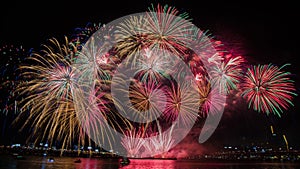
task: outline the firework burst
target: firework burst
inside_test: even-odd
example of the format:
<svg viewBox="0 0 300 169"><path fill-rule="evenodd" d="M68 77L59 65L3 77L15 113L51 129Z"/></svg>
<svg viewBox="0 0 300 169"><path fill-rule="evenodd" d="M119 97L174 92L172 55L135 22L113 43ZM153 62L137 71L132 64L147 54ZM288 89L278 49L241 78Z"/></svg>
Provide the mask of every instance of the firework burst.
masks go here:
<svg viewBox="0 0 300 169"><path fill-rule="evenodd" d="M83 77L85 81L92 83L96 83L97 80L107 81L112 78L109 76L111 75L110 70L112 66L113 68L113 63L109 61L109 56L111 55L105 51L107 51L105 47L96 45L95 39L92 37L87 43L86 41L85 47L79 53L75 60L74 58L73 64L78 70L79 73L80 71L80 77ZM90 77L90 79L86 79L86 77ZM98 46L96 47L93 46Z"/></svg>
<svg viewBox="0 0 300 169"><path fill-rule="evenodd" d="M164 116L168 121L172 121L178 118L180 118L180 124L184 125L188 124L198 117L198 115L194 110L199 108L199 102L200 97L194 94L198 92L194 88L190 88L188 84L187 83L179 84L171 83L171 87L167 89L166 100L166 107L164 111Z"/></svg>
<svg viewBox="0 0 300 169"><path fill-rule="evenodd" d="M242 65L241 65L244 61L244 59L240 56L236 57L230 58L229 59L222 62L221 63L221 64L214 67L213 66L213 70L210 73L211 77L211 81L212 85L218 86L219 89L221 93L229 94L231 90L236 90L237 88L237 84L239 84L242 76Z"/></svg>
<svg viewBox="0 0 300 169"><path fill-rule="evenodd" d="M136 70L136 75L140 77L138 78L142 80L140 81L149 81L147 80L153 81L157 81L157 82L163 79L164 78L168 78L168 74L172 71L169 65L171 64L172 66L172 60L165 56L167 56L168 55L163 55L156 51L151 50L148 48L143 50L143 54L138 60L136 66L137 72Z"/></svg>
<svg viewBox="0 0 300 169"><path fill-rule="evenodd" d="M124 21L117 27L116 34L116 39L118 43L116 47L118 54L122 58L127 57L127 61L134 64L137 62L137 58L140 54L143 49L148 48L151 50L163 50L168 51L179 56L184 53L187 48L186 46L191 38L192 35L189 34L192 29L192 23L189 22L188 15L185 13L179 14L176 8L165 6L163 7L158 4L157 8L152 7L146 15L142 15L134 16Z"/></svg>
<svg viewBox="0 0 300 169"><path fill-rule="evenodd" d="M209 115L214 115L218 113L219 113L220 109L221 111L223 106L224 107L226 96L224 95L219 91L218 92L218 88L212 88L210 83L206 83L202 81L200 81L196 83L198 84L194 86L196 87L196 89L200 95L199 105L201 106L200 109L200 113L201 117L205 117Z"/></svg>
<svg viewBox="0 0 300 169"><path fill-rule="evenodd" d="M148 38L149 34L144 31L143 31L145 26L146 28L145 22L145 18L143 15L139 16L133 16L128 19L124 21L118 26L117 27L115 36L116 36L117 45L116 48L118 54L122 59L126 57L129 63L133 63L134 64L139 56L140 51L145 48L149 46L148 42Z"/></svg>
<svg viewBox="0 0 300 169"><path fill-rule="evenodd" d="M255 111L267 113L267 114L272 113L276 114L280 117L284 109L288 109L289 105L293 105L292 100L293 96L296 96L294 84L290 78L291 72L284 72L282 69L288 65L288 64L278 67L271 64L267 65L259 65L250 67L248 70L245 77L245 81L242 85L242 92L243 90L242 96L247 100L249 109L251 106Z"/></svg>
<svg viewBox="0 0 300 169"><path fill-rule="evenodd" d="M148 121L153 121L151 120L158 118L161 113L165 106L163 101L167 99L163 91L164 86L161 86L161 84L154 82L149 81L146 83L139 82L135 81L135 82L129 89L129 96L131 104L130 108L134 110L134 114L138 114L137 115L139 119L144 119Z"/></svg>
<svg viewBox="0 0 300 169"><path fill-rule="evenodd" d="M75 51L70 50L68 41L66 37L65 44L61 44L55 39L50 39L50 45L43 45L44 49L39 52L34 52L28 57L27 64L22 65L20 68L22 71L22 77L27 80L27 81L19 85L17 90L21 93L25 95L25 97L21 102L22 106L20 115L16 120L17 122L23 119L20 117L26 116L28 111L30 116L26 117L26 121L23 126L24 127L31 124L36 141L47 141L50 145L56 141L60 141L62 148L67 148L71 146L74 140L77 140L79 145L84 142L83 133L80 128L80 124L75 112L73 100L75 91L78 87L73 67L71 65Z"/></svg>
<svg viewBox="0 0 300 169"><path fill-rule="evenodd" d="M147 18L146 22L147 26L145 31L149 33L149 39L151 47L160 49L161 50L167 50L170 52L179 56L184 53L190 40L191 36L190 32L193 28L192 22L189 22L189 17L187 13L180 13L177 9L173 7L165 6L158 5L156 9L152 6L147 13Z"/></svg>

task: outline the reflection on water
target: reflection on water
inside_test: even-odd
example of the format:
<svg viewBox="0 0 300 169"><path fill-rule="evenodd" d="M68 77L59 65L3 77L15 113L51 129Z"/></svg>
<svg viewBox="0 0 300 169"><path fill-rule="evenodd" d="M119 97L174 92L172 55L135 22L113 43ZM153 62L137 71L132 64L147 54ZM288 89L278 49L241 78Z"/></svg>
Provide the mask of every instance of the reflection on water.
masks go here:
<svg viewBox="0 0 300 169"><path fill-rule="evenodd" d="M48 162L47 158L39 157L26 157L26 159L21 159L17 160L10 156L6 156L0 155L0 169L120 169L171 169L300 169L300 163L202 163L195 161L168 160L153 160L149 159L141 160L139 159L135 160L131 160L130 164L125 166L121 166L118 160L114 159L103 159L85 158L81 158L81 163L74 163L77 158L65 157L55 157L53 162Z"/></svg>

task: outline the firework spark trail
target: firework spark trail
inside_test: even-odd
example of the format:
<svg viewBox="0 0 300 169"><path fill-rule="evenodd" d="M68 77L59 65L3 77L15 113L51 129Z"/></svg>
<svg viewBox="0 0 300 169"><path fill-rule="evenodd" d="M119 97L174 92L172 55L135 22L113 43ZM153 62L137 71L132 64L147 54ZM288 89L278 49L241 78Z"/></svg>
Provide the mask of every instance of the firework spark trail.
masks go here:
<svg viewBox="0 0 300 169"><path fill-rule="evenodd" d="M159 54L158 52L154 50L149 50L151 49L147 48L142 50L142 56L137 60L136 67L137 70L136 73L140 78L143 81L151 80L152 81L158 81L158 82L164 78L168 78L168 74L172 71L169 66L165 66L170 64L171 60L166 58L166 55Z"/></svg>
<svg viewBox="0 0 300 169"><path fill-rule="evenodd" d="M193 29L194 27L190 21L189 17L187 13L180 13L177 9L173 7L157 5L157 7L152 6L147 13L147 17L146 22L147 26L145 32L149 32L150 36L149 35L149 40L152 48L157 48L161 50L167 50L170 52L179 56L185 52L186 47L189 43L191 37L190 36L189 31Z"/></svg>
<svg viewBox="0 0 300 169"><path fill-rule="evenodd" d="M212 65L212 64L216 65L220 63L222 60L223 62L223 57L217 53L216 53L207 59L208 63L208 65Z"/></svg>
<svg viewBox="0 0 300 169"><path fill-rule="evenodd" d="M193 111L195 108L200 106L199 104L200 102L198 96L197 96L193 94L198 92L196 90L192 88L193 89L190 88L188 83L178 84L171 83L171 85L169 89L167 89L166 102L166 107L163 114L164 118L169 119L167 120L173 121L178 118L180 118L180 122L184 125L188 124L199 116L195 113Z"/></svg>
<svg viewBox="0 0 300 169"><path fill-rule="evenodd" d="M88 40L92 35L94 33L100 29L100 28L104 26L99 23L97 24L95 23L88 23L85 27L81 27L75 28L73 34L71 35L70 42L74 44L74 45L79 51L83 46Z"/></svg>
<svg viewBox="0 0 300 169"><path fill-rule="evenodd" d="M128 105L133 105L129 108L134 111L132 113L138 114L138 119L142 118L150 122L159 117L164 109L165 107L165 103L166 97L163 89L166 88L161 86L162 85L151 80L146 83L139 82L135 81L135 83L131 86L130 87L129 92L130 102L132 102Z"/></svg>
<svg viewBox="0 0 300 169"><path fill-rule="evenodd" d="M112 58L109 52L107 52L111 47L103 42L104 45L94 44L100 40L92 37L87 41L79 54L73 64L76 69L76 73L78 76L77 80L80 85L75 93L74 100L77 115L81 122L81 126L85 133L96 142L101 145L105 144L111 148L115 141L113 133L108 129L111 128L118 131L125 125L126 127L130 126L129 122L125 119L116 111L114 107L121 107L112 97L110 93L112 72L116 65L111 59ZM120 86L124 81L120 78L118 82ZM97 32L96 33L97 38L101 38L101 36L98 37ZM102 30L106 32L105 28L100 30Z"/></svg>
<svg viewBox="0 0 300 169"><path fill-rule="evenodd" d="M133 66L137 60L138 56L139 58L140 51L149 46L148 37L148 33L144 31L144 27L146 27L145 21L145 17L143 16L133 16L121 23L117 26L116 33L115 35L117 40L117 44L116 48L117 52L121 59L127 58L128 62L129 63L133 63Z"/></svg>
<svg viewBox="0 0 300 169"><path fill-rule="evenodd" d="M71 146L75 138L80 145L84 140L83 136L78 133L82 133L79 120L76 115L73 100L73 95L78 86L76 82L76 76L72 67L71 62L75 52L70 50L68 47L69 43L66 37L65 44L61 44L55 39L50 39L50 45L43 45L44 49L39 52L33 53L28 59L29 64L19 67L23 70L22 75L25 79L29 77L28 81L19 85L17 90L26 96L21 102L22 106L20 115L16 120L16 122L21 121L22 117L26 116L27 111L29 111L29 116L23 126L24 127L31 124L34 131L33 134L37 140L34 141L46 140L51 144L55 141L62 141L62 148L67 148Z"/></svg>
<svg viewBox="0 0 300 169"><path fill-rule="evenodd" d="M126 154L130 157L136 157L136 155L140 155L142 150L141 149L143 146L145 142L145 140L140 138L144 137L143 136L143 132L141 130L137 130L134 129L126 131L124 136L121 140L121 143L126 150L128 154Z"/></svg>
<svg viewBox="0 0 300 169"><path fill-rule="evenodd" d="M283 109L288 110L289 105L293 105L292 101L293 97L297 95L295 92L296 90L293 82L290 78L291 73L281 70L289 64L282 65L284 66L278 67L270 64L268 65L256 65L249 68L246 74L244 82L241 87L243 92L242 95L247 100L249 109L251 106L255 111L267 113L267 114L274 113L280 117L283 112Z"/></svg>
<svg viewBox="0 0 300 169"><path fill-rule="evenodd" d="M94 38L92 37L86 44L87 47L83 48L76 59L74 59L73 64L78 70L80 77L82 77L89 82L95 83L95 80L107 80L111 79L110 74L111 74L109 69L108 68L113 66L108 61L107 57L106 48L103 46L98 46L96 47ZM103 64L107 67L102 67L99 65L104 65ZM90 77L92 79L86 79L86 77ZM77 80L81 82L81 79Z"/></svg>
<svg viewBox="0 0 300 169"><path fill-rule="evenodd" d="M227 94L228 94L232 91L230 90L235 90L237 89L237 85L240 83L242 76L242 69L241 65L244 61L244 59L240 56L236 56L238 57L229 58L229 59L222 62L221 63L220 65L214 67L214 68L210 73L211 77L211 81L212 85L217 85L220 90L220 92Z"/></svg>
<svg viewBox="0 0 300 169"><path fill-rule="evenodd" d="M151 144L155 147L155 149L151 151L154 151L154 154L162 154L162 157L164 157L163 153L165 153L169 151L174 145L174 140L172 135L173 131L175 125L173 124L168 131L169 132L163 132L161 127L158 121L157 120L158 132L158 137L151 138L150 136L150 140ZM150 148L149 146L148 149ZM152 153L153 155L153 152Z"/></svg>
<svg viewBox="0 0 300 169"><path fill-rule="evenodd" d="M77 90L75 94L74 101L76 109L76 114L78 119L80 119L80 126L85 133L90 136L98 135L98 137L93 137L97 139L92 141L96 141L99 143L104 143L106 140L110 145L113 140L113 137L112 140L103 139L105 138L112 133L108 133L105 129L106 125L110 125L115 128L115 124L111 121L115 121L115 117L110 106L111 100L111 99L110 95L106 92L101 90L100 87L96 87L96 89L94 90L90 90L91 93L86 93L83 91ZM83 97L84 99L84 95L88 95L89 99L86 101L82 100Z"/></svg>
<svg viewBox="0 0 300 169"><path fill-rule="evenodd" d="M189 31L193 28L192 23L189 22L188 17L186 13L181 14L174 8L166 6L163 7L158 4L157 8L152 7L149 11L146 16L134 16L127 19L121 23L117 26L116 35L118 44L117 44L116 48L121 58L127 57L127 61L131 63L135 64L140 53L143 49L148 48L151 50L165 50L170 52L178 56L184 53L187 47L185 46L190 40Z"/></svg>
<svg viewBox="0 0 300 169"><path fill-rule="evenodd" d="M210 113L210 115L214 115L220 112L221 108L224 107L224 100L226 100L226 96L219 91L218 88L212 88L210 83L206 83L202 81L200 81L197 83L198 84L194 86L200 95L199 104L200 106L201 104L200 111L200 117L207 117Z"/></svg>
<svg viewBox="0 0 300 169"><path fill-rule="evenodd" d="M20 72L18 68L24 60L27 55L28 50L27 52L22 46L8 45L3 45L0 49L1 60L0 69L0 86L1 84L0 91L1 95L0 100L0 111L7 116L8 114L9 113L14 112L14 114L18 114L19 112L17 104L22 96L17 92L16 91L16 87L20 84L18 83L23 83L23 78L22 80L19 76Z"/></svg>
<svg viewBox="0 0 300 169"><path fill-rule="evenodd" d="M208 70L213 66L219 65L223 59L222 55L220 55L218 50L215 48L222 44L215 42L211 34L206 31L202 31L198 29L196 29L191 31L191 34L194 34L194 38L191 42L190 46L196 51L194 51L198 56L200 60L206 65L206 69Z"/></svg>

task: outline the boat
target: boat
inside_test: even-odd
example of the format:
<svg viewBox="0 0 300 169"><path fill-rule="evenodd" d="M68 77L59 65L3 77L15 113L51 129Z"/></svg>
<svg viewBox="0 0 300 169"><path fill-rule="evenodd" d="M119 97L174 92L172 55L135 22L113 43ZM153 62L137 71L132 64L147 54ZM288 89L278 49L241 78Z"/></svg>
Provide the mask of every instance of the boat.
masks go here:
<svg viewBox="0 0 300 169"><path fill-rule="evenodd" d="M13 158L14 157L16 157L20 154L16 153L12 153Z"/></svg>
<svg viewBox="0 0 300 169"><path fill-rule="evenodd" d="M17 155L15 158L19 160L24 160L25 159L24 156L20 155Z"/></svg>
<svg viewBox="0 0 300 169"><path fill-rule="evenodd" d="M50 158L49 157L48 162L54 162L54 158Z"/></svg>
<svg viewBox="0 0 300 169"><path fill-rule="evenodd" d="M81 159L78 159L73 162L75 163L81 163Z"/></svg>
<svg viewBox="0 0 300 169"><path fill-rule="evenodd" d="M121 158L120 163L122 166L129 165L130 164L130 160L126 157L122 157L124 158Z"/></svg>
<svg viewBox="0 0 300 169"><path fill-rule="evenodd" d="M26 158L24 156L17 153L13 153L12 155L15 159L22 160Z"/></svg>

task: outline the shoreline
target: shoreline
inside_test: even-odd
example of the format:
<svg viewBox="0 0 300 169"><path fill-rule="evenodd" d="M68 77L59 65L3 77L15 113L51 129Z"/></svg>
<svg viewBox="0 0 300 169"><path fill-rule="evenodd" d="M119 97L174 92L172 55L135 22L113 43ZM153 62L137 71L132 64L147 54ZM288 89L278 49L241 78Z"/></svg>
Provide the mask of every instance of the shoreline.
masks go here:
<svg viewBox="0 0 300 169"><path fill-rule="evenodd" d="M220 158L212 157L206 158L202 156L195 158L187 158L165 157L148 157L142 158L128 157L128 159L133 160L171 160L181 162L185 162L210 163L246 163L244 164L251 163L281 163L279 164L286 163L300 163L300 153L292 153L288 152L284 154L278 154L275 156L279 158L265 158L268 156L258 156L255 158L246 158L240 159L233 156L229 156L226 158ZM119 160L124 157L111 153L107 152L99 152L97 153L89 151L76 151L72 150L66 151L61 152L60 150L52 150L36 149L20 148L22 147L14 148L7 148L0 147L0 155L9 156L15 158L18 156L24 157L28 156L45 157L47 158L51 157L58 158L64 157L79 158L85 158L102 159Z"/></svg>

